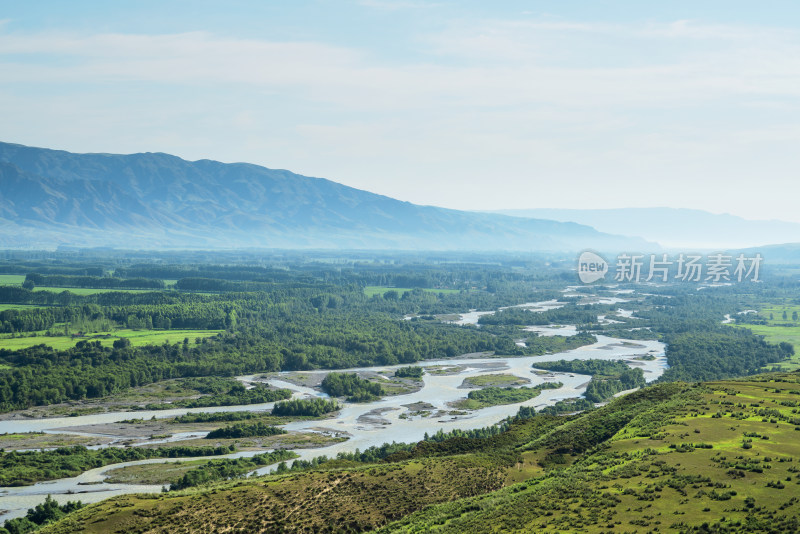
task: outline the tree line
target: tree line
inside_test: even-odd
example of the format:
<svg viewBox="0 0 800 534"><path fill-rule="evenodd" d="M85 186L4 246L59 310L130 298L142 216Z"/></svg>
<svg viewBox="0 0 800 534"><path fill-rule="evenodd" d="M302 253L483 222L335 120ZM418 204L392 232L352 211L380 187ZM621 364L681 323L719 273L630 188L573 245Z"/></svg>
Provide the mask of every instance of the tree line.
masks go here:
<svg viewBox="0 0 800 534"><path fill-rule="evenodd" d="M143 278L121 278L106 276L85 276L58 274L27 273L23 286L29 289L38 286L61 287L115 289L164 289L165 285L162 280Z"/></svg>

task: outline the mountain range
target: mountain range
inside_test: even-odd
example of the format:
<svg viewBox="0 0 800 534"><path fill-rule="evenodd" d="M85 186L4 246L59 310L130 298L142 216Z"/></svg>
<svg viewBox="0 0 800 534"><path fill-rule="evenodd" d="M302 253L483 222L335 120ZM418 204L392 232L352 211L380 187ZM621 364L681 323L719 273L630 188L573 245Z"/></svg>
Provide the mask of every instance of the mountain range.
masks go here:
<svg viewBox="0 0 800 534"><path fill-rule="evenodd" d="M569 221L592 226L602 232L625 235L634 234L668 248L684 247L711 250L761 246L767 244L795 243L800 241L800 224L778 220L752 220L728 214L716 214L701 210L679 208L655 207L651 208L586 209L549 209L499 210L492 213L523 217L542 218L560 221Z"/></svg>
<svg viewBox="0 0 800 534"><path fill-rule="evenodd" d="M487 213L478 213L417 205L342 185L326 179L314 178L246 163L224 163L210 160L188 161L165 153L117 154L80 154L0 142L0 247L50 248L61 245L151 249L178 248L312 248L462 250L572 251L587 248L609 251L655 248L643 240L604 233L582 224Z"/></svg>

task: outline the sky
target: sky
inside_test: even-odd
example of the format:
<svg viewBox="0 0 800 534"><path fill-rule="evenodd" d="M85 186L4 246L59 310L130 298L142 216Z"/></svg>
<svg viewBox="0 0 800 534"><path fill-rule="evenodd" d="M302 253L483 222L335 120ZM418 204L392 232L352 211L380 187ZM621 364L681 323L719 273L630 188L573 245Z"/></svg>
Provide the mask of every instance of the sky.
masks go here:
<svg viewBox="0 0 800 534"><path fill-rule="evenodd" d="M734 214L751 219L779 219L800 222L800 3L793 1L503 1L344 0L340 1L35 1L0 0L0 141L79 152L166 152L191 160L243 161L327 179L414 203L473 210L549 208L682 207Z"/></svg>

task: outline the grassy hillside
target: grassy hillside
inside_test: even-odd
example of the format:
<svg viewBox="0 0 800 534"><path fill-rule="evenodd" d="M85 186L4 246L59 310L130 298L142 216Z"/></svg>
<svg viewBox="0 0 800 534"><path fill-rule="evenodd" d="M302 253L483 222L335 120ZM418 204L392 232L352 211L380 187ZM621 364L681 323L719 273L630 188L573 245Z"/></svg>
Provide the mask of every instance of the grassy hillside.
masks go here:
<svg viewBox="0 0 800 534"><path fill-rule="evenodd" d="M579 430L597 429L612 419L613 412L592 412L556 430L554 434L531 444L534 451L542 444L549 463L568 466L549 469L546 474L490 494L428 509L385 527L383 532L484 532L492 529L514 531L650 532L656 529L663 532L718 532L795 532L799 525L795 514L798 497L800 446L796 439L797 407L800 391L797 375L774 375L696 386L671 396L632 419L609 439L582 455L573 444L583 439Z"/></svg>
<svg viewBox="0 0 800 534"><path fill-rule="evenodd" d="M743 379L692 385L673 383L654 386L615 400L604 407L572 417L539 416L515 421L504 432L488 437L455 437L442 441L426 441L370 465L336 459L311 470L241 480L160 495L118 497L82 509L41 532L185 532L208 531L277 532L331 532L344 531L423 532L545 531L550 532L689 532L796 531L800 526L795 516L800 492L800 414L800 373L761 375Z"/></svg>

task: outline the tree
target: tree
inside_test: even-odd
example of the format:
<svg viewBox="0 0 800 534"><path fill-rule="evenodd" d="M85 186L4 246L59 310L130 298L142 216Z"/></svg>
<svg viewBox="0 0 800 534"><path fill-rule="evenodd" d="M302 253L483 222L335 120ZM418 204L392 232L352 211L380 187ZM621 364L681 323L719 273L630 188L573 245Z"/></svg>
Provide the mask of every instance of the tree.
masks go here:
<svg viewBox="0 0 800 534"><path fill-rule="evenodd" d="M122 349L127 348L131 346L131 342L129 338L123 338L125 337L118 339L113 342L113 348L116 349Z"/></svg>
<svg viewBox="0 0 800 534"><path fill-rule="evenodd" d="M33 508L29 509L25 517L18 518L6 521L3 528L0 532L4 531L13 534L25 534L37 530L42 526L50 522L56 521L71 512L79 509L84 505L79 501L70 501L63 505L59 505L49 494L43 503L38 504Z"/></svg>
<svg viewBox="0 0 800 534"><path fill-rule="evenodd" d="M25 534L32 532L38 528L38 526L25 517L8 520L6 521L2 530L11 534Z"/></svg>

